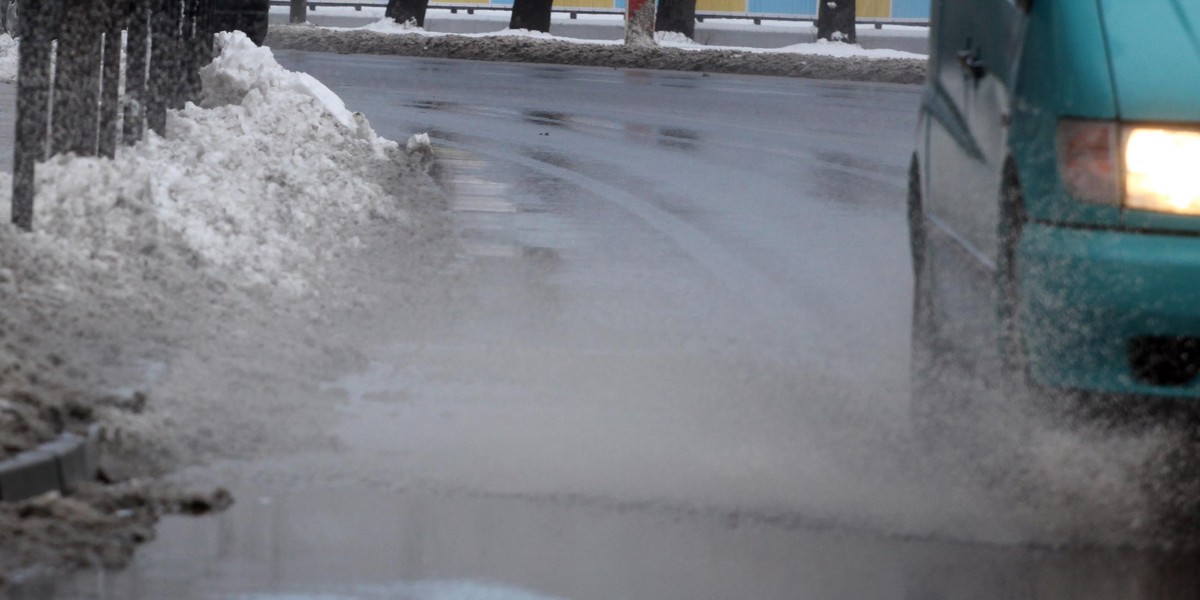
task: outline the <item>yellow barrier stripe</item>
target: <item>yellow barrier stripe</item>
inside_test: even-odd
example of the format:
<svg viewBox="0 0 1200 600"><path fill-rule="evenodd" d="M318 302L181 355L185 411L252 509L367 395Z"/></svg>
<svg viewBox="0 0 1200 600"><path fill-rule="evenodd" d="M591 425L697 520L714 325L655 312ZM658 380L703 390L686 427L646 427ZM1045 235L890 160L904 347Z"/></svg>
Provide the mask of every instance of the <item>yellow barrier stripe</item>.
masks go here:
<svg viewBox="0 0 1200 600"><path fill-rule="evenodd" d="M857 0L856 7L856 16L861 17L890 18L892 9L891 0Z"/></svg>
<svg viewBox="0 0 1200 600"><path fill-rule="evenodd" d="M697 0L696 10L700 12L748 12L748 4L747 0Z"/></svg>

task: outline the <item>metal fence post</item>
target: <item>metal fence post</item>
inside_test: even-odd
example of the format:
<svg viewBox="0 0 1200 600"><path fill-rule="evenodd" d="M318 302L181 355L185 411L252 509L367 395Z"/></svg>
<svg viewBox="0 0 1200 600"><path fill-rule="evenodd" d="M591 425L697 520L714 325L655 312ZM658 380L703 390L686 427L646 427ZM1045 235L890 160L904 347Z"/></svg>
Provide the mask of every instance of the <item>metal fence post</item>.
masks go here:
<svg viewBox="0 0 1200 600"><path fill-rule="evenodd" d="M171 100L173 83L172 79L177 76L175 56L175 36L177 32L178 22L173 13L180 8L180 0L152 0L150 28L151 49L147 104L147 127L161 135L165 134L166 120L166 111Z"/></svg>
<svg viewBox="0 0 1200 600"><path fill-rule="evenodd" d="M190 0L171 0L171 10L168 14L170 21L167 34L168 51L170 55L168 66L166 87L167 91L166 107L172 109L183 108L187 94L190 63L187 40L188 20L187 16Z"/></svg>
<svg viewBox="0 0 1200 600"><path fill-rule="evenodd" d="M202 47L202 42L204 35L202 30L203 24L202 14L205 9L205 0L185 0L185 8L183 17L180 53L184 71L182 75L183 86L181 96L182 100L197 100L202 86L199 72L204 63L204 55Z"/></svg>
<svg viewBox="0 0 1200 600"><path fill-rule="evenodd" d="M122 45L122 34L131 6L129 0L104 0L104 31L102 92L100 105L99 138L98 151L101 156L114 157L120 133L117 128L120 105L119 87Z"/></svg>
<svg viewBox="0 0 1200 600"><path fill-rule="evenodd" d="M307 20L307 16L308 4L307 0L291 0L290 5L290 17L289 22L293 24L304 24Z"/></svg>
<svg viewBox="0 0 1200 600"><path fill-rule="evenodd" d="M213 59L214 48L213 13L213 0L198 0L196 23L196 33L195 44L199 66L204 67Z"/></svg>
<svg viewBox="0 0 1200 600"><path fill-rule="evenodd" d="M127 22L126 83L124 109L123 142L127 145L135 144L142 138L145 129L146 107L148 98L147 73L149 54L148 46L149 42L151 0L129 0L129 16Z"/></svg>
<svg viewBox="0 0 1200 600"><path fill-rule="evenodd" d="M62 4L63 9L61 33L58 37L56 72L54 87L54 114L52 126L52 153L73 152L80 155L93 155L97 152L100 78L99 58L102 51L100 34L101 28L94 17L91 0L65 0Z"/></svg>
<svg viewBox="0 0 1200 600"><path fill-rule="evenodd" d="M32 228L36 163L46 157L48 133L47 120L49 115L51 42L54 36L52 27L58 2L47 0L25 4L22 16L21 47L19 58L17 112L15 138L12 207L12 223L28 232Z"/></svg>

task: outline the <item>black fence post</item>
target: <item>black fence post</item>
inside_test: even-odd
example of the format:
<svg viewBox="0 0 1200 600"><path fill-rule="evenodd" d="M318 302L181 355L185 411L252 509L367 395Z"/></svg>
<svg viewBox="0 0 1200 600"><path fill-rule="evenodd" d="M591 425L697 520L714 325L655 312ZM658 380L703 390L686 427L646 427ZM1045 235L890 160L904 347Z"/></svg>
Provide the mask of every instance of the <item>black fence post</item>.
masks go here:
<svg viewBox="0 0 1200 600"><path fill-rule="evenodd" d="M177 33L178 19L173 16L180 6L179 0L153 0L150 22L150 33L151 45L147 105L147 127L160 135L165 134L167 108L171 100L173 78L177 76L175 61L175 38Z"/></svg>
<svg viewBox="0 0 1200 600"><path fill-rule="evenodd" d="M191 17L191 5L194 0L176 0L173 14L173 24L171 28L172 38L172 57L173 67L169 80L171 85L167 108L177 109L182 108L190 96L192 56L190 41Z"/></svg>
<svg viewBox="0 0 1200 600"><path fill-rule="evenodd" d="M49 115L51 43L54 37L55 11L59 4L58 0L45 0L24 4L21 25L21 46L19 58L17 113L15 138L12 207L12 223L28 232L32 228L36 162L46 158L48 134L47 120Z"/></svg>
<svg viewBox="0 0 1200 600"><path fill-rule="evenodd" d="M52 153L73 152L80 155L95 155L98 146L99 114L98 107L100 87L101 26L94 18L92 0L63 0L62 30L58 38L52 130Z"/></svg>
<svg viewBox="0 0 1200 600"><path fill-rule="evenodd" d="M199 69L204 67L213 59L214 49L214 33L212 29L213 17L212 19L213 5L212 0L197 0L194 46L197 63L197 81L199 81Z"/></svg>
<svg viewBox="0 0 1200 600"><path fill-rule="evenodd" d="M186 35L186 21L185 12L190 0L171 0L168 15L166 45L167 56L165 90L166 90L165 105L169 110L183 107L188 81L188 61L184 39Z"/></svg>
<svg viewBox="0 0 1200 600"><path fill-rule="evenodd" d="M102 90L100 105L99 136L98 152L101 156L114 157L120 134L118 130L120 103L119 87L122 45L122 31L125 27L130 6L129 0L104 0L104 32Z"/></svg>
<svg viewBox="0 0 1200 600"><path fill-rule="evenodd" d="M292 24L304 24L307 20L307 16L308 4L307 0L291 0L290 5L289 22Z"/></svg>
<svg viewBox="0 0 1200 600"><path fill-rule="evenodd" d="M149 58L149 41L151 0L129 0L129 14L127 22L126 80L124 109L123 144L130 145L137 143L144 135L148 94L147 70Z"/></svg>
<svg viewBox="0 0 1200 600"><path fill-rule="evenodd" d="M201 0L184 0L184 6L181 37L179 41L180 47L180 58L183 70L181 77L182 86L180 92L181 101L197 100L201 87L200 75L199 71L202 65L201 53L197 45L198 41L202 36L200 29L200 22Z"/></svg>

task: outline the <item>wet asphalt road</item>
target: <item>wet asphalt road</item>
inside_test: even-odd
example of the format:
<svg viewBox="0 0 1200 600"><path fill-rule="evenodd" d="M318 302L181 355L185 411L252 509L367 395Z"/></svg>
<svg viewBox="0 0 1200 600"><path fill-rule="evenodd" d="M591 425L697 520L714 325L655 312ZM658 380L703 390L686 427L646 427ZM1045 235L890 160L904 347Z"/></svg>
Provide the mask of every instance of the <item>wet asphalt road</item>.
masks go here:
<svg viewBox="0 0 1200 600"><path fill-rule="evenodd" d="M434 140L466 260L473 265L466 293L478 299L472 310L409 322L395 314L392 342L370 349L371 368L330 383L350 398L335 428L344 446L336 453L252 462L234 488L240 502L217 519L168 521L128 572L84 575L49 591L61 598L147 598L680 599L1193 599L1199 585L1193 558L1130 551L1032 549L1044 521L1012 513L985 492L944 488L934 469L915 468L906 419L910 277L903 209L904 178L920 89L782 79L294 53L279 53L283 65L318 76L392 140L427 131Z"/></svg>

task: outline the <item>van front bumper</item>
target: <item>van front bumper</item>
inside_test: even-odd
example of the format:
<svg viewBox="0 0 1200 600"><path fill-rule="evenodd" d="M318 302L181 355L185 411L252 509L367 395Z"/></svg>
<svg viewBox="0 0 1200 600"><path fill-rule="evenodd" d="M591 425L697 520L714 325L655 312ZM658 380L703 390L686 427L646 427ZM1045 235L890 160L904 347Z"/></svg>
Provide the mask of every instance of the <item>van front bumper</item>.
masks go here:
<svg viewBox="0 0 1200 600"><path fill-rule="evenodd" d="M1200 237L1194 236L1083 229L1030 222L1024 227L1018 251L1021 327L1033 382L1042 386L1121 394L1200 398L1200 377L1163 384L1164 378L1146 375L1147 345L1155 349L1165 344L1175 361L1200 366L1200 352L1177 350L1200 342ZM1161 360L1162 352L1151 351L1149 360Z"/></svg>

